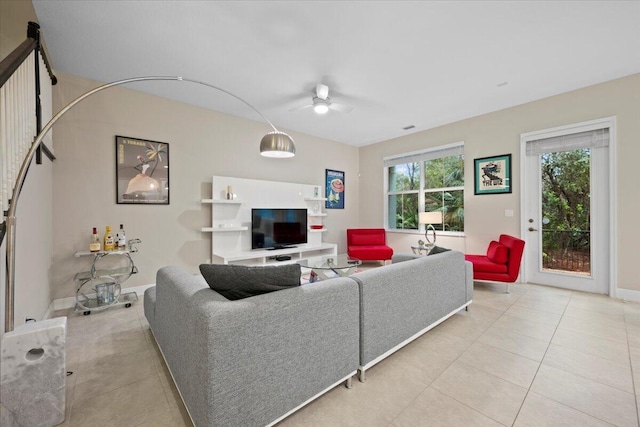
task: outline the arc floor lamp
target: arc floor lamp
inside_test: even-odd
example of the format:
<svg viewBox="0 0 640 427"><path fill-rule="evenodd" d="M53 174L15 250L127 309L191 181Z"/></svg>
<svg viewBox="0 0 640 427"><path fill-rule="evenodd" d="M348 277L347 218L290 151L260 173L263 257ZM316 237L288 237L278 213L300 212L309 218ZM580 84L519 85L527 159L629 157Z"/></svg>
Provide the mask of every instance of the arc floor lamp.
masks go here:
<svg viewBox="0 0 640 427"><path fill-rule="evenodd" d="M295 153L295 147L293 139L287 134L278 130L268 119L247 101L232 93L214 85L202 81L178 76L143 76L114 81L95 88L81 95L60 110L42 129L35 139L20 168L12 195L11 202L6 218L6 230L7 234L6 257L7 262L5 302L6 306L5 315L5 332L10 332L14 329L15 263L16 208L29 165L44 137L55 123L68 111L80 102L96 93L109 88L135 82L146 81L181 81L194 83L212 88L227 94L239 100L248 106L267 122L273 130L263 137L260 144L261 155L268 157L282 158L293 157Z"/></svg>

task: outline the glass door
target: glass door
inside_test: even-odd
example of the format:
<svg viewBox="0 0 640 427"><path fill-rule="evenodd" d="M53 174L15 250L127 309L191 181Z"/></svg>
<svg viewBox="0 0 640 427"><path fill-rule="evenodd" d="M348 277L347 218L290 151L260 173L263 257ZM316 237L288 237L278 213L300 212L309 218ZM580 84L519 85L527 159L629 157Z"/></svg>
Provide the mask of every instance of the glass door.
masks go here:
<svg viewBox="0 0 640 427"><path fill-rule="evenodd" d="M608 187L608 146L593 142L593 136L588 132L563 135L559 137L533 141L526 146L525 169L523 186L526 197L524 213L525 229L525 274L528 282L598 293L608 293L609 264L608 213L609 206ZM575 142L583 138L581 143Z"/></svg>

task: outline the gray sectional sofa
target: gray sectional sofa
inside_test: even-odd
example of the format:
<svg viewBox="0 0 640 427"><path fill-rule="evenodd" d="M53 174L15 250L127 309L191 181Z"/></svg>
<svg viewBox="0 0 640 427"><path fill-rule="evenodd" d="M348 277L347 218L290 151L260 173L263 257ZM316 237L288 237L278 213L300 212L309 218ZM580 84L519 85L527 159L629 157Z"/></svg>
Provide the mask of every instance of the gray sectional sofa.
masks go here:
<svg viewBox="0 0 640 427"><path fill-rule="evenodd" d="M360 369L363 381L365 370L470 303L472 295L472 272L462 253L453 251L428 257L406 255L394 257L394 264L355 274L347 278L338 278L234 301L228 300L210 288L201 275L192 275L176 267L164 267L158 271L156 285L145 292L144 308L151 329L195 426L261 426L274 424L342 382L347 381Z"/></svg>
<svg viewBox="0 0 640 427"><path fill-rule="evenodd" d="M463 252L450 251L430 256L402 254L393 256L391 265L354 274L350 277L359 283L360 297L360 380L364 382L366 370L412 341L471 303L473 291L473 273L471 263L465 261Z"/></svg>

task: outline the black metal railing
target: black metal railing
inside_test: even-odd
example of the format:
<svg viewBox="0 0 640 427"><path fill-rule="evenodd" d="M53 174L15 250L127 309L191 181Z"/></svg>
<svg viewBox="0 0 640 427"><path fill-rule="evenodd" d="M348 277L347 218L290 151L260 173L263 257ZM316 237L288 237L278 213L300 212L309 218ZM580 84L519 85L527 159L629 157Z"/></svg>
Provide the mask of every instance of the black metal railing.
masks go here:
<svg viewBox="0 0 640 427"><path fill-rule="evenodd" d="M556 230L542 229L543 263L543 269L559 270L564 271L580 273L591 273L591 254L590 231L586 230Z"/></svg>
<svg viewBox="0 0 640 427"><path fill-rule="evenodd" d="M52 70L50 63L41 43L40 26L34 22L29 22L27 29L27 39L22 43L0 62L0 87L4 86L30 55L35 55L35 94L34 92L36 108L34 112L36 120L36 131L34 137L42 130L42 114L40 85L40 68L39 55L41 55L49 76L53 85L57 84L57 79ZM36 153L36 164L42 164L41 153L43 153L52 161L56 159L53 153L45 144L40 144ZM4 220L0 225L0 245L3 242L6 230L6 224ZM3 218L7 213L3 212Z"/></svg>

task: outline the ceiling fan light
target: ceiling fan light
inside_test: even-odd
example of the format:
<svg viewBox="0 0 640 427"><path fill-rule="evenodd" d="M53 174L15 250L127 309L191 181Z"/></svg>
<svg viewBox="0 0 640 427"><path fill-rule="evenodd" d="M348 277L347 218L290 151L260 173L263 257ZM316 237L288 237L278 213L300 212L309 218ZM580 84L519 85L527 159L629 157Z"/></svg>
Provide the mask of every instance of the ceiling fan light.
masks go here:
<svg viewBox="0 0 640 427"><path fill-rule="evenodd" d="M326 103L318 102L319 103L315 103L313 107L315 112L318 114L325 114L328 112L329 108L329 107Z"/></svg>
<svg viewBox="0 0 640 427"><path fill-rule="evenodd" d="M293 139L288 134L281 132L274 132L269 133L262 138L260 145L260 154L265 157L278 158L286 158L295 156L295 145Z"/></svg>

